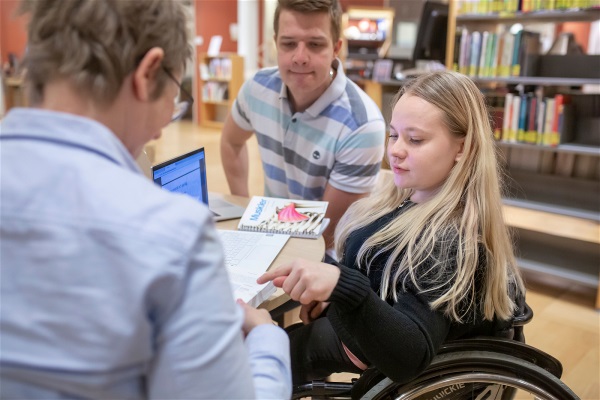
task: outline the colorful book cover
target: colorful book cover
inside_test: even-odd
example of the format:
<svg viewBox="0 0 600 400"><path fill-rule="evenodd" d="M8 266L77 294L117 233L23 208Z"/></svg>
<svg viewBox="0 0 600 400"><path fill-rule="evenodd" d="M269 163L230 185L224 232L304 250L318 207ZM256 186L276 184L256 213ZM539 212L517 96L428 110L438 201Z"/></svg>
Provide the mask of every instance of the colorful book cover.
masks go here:
<svg viewBox="0 0 600 400"><path fill-rule="evenodd" d="M526 142L526 132L528 125L528 111L529 111L528 107L530 98L529 94L522 94L521 97L518 125L517 142L524 143Z"/></svg>
<svg viewBox="0 0 600 400"><path fill-rule="evenodd" d="M489 51L488 48L489 44L489 36L490 36L488 31L481 32L481 48L478 62L477 76L482 77L486 76L486 64Z"/></svg>
<svg viewBox="0 0 600 400"><path fill-rule="evenodd" d="M479 61L481 49L481 33L477 31L471 33L471 42L470 57L468 73L469 76L477 76L478 70Z"/></svg>
<svg viewBox="0 0 600 400"><path fill-rule="evenodd" d="M550 146L556 146L561 143L568 141L566 135L572 133L572 129L569 129L572 124L572 108L566 106L570 104L570 98L568 95L558 94L554 97L555 106L554 104L554 110L555 110L550 139Z"/></svg>
<svg viewBox="0 0 600 400"><path fill-rule="evenodd" d="M515 95L512 102L512 116L511 127L509 133L509 143L517 143L517 135L519 127L519 119L521 108L521 98L519 95Z"/></svg>
<svg viewBox="0 0 600 400"><path fill-rule="evenodd" d="M546 102L545 111L544 134L543 145L550 146L552 141L551 139L552 135L552 131L553 123L555 112L555 103L554 98L545 98L545 104Z"/></svg>
<svg viewBox="0 0 600 400"><path fill-rule="evenodd" d="M466 75L468 73L470 44L471 36L466 28L463 28L461 32L461 36L459 62L459 72Z"/></svg>
<svg viewBox="0 0 600 400"><path fill-rule="evenodd" d="M538 99L538 108L536 130L537 130L536 143L538 145L542 145L543 143L544 127L546 115L545 117L546 103L543 99Z"/></svg>
<svg viewBox="0 0 600 400"><path fill-rule="evenodd" d="M511 93L507 93L505 97L504 111L503 126L502 137L502 141L509 142L511 124L512 122L512 115L513 99L514 95Z"/></svg>
<svg viewBox="0 0 600 400"><path fill-rule="evenodd" d="M504 43L502 48L502 52L500 58L500 62L498 70L498 76L503 77L509 77L511 74L511 70L513 50L515 37L510 31L504 32Z"/></svg>
<svg viewBox="0 0 600 400"><path fill-rule="evenodd" d="M537 119L537 99L535 96L531 96L528 100L528 105L529 109L528 116L528 124L526 136L526 142L532 144L536 144L537 140L537 131L536 127Z"/></svg>
<svg viewBox="0 0 600 400"><path fill-rule="evenodd" d="M321 201L294 200L259 196L254 196L247 207L238 225L238 230L254 231L270 233L288 234L295 237L316 238L320 236L328 224L330 219L325 218L328 202Z"/></svg>

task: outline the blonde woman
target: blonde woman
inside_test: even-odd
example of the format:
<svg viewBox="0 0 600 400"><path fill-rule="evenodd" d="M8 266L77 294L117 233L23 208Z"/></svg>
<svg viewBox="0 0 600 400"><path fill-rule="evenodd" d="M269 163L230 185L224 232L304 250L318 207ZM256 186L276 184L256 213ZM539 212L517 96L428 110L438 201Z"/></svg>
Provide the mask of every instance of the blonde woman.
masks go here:
<svg viewBox="0 0 600 400"><path fill-rule="evenodd" d="M515 263L511 241L502 217L499 175L491 127L482 94L469 78L453 72L434 72L420 77L404 86L396 98L391 120L387 154L395 182L353 205L343 217L336 231L336 248L341 258L338 266L299 260L262 275L258 282L273 280L302 305L301 317L304 323L289 330L291 342L293 381L297 382L324 377L334 372L359 372L371 364L396 382L408 381L428 366L443 342L452 339L480 335L494 335L508 327L516 306L515 299L525 291Z"/></svg>

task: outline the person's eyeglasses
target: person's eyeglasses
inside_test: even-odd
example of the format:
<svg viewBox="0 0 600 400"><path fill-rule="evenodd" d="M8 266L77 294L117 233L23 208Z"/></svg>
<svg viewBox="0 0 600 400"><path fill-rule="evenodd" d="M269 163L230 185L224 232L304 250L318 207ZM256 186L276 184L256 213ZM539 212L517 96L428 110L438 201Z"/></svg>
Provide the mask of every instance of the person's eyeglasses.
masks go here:
<svg viewBox="0 0 600 400"><path fill-rule="evenodd" d="M178 86L180 90L180 94L177 100L175 100L175 105L172 117L170 122L176 121L182 118L190 107L193 104L194 100L192 96L189 92L185 90L181 84L167 69L163 67L163 69L169 78L173 80ZM182 93L184 98L185 99L181 100Z"/></svg>

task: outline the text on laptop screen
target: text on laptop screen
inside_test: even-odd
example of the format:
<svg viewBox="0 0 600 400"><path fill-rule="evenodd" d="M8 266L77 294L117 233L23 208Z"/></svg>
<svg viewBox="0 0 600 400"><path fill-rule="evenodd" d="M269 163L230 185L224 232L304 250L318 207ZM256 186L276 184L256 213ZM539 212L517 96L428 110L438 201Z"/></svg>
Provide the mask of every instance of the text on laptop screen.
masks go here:
<svg viewBox="0 0 600 400"><path fill-rule="evenodd" d="M208 205L208 199L205 156L204 147L153 167L152 172L154 182L163 188L172 192L183 193L193 197L202 202Z"/></svg>

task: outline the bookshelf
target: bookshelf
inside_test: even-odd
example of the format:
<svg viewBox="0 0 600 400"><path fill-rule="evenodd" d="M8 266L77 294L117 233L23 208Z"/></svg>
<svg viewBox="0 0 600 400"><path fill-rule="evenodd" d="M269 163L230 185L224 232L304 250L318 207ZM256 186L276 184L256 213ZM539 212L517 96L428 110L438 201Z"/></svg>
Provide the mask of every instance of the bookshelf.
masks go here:
<svg viewBox="0 0 600 400"><path fill-rule="evenodd" d="M583 92L584 85L600 85L597 71L590 71L592 77L542 76L521 76L529 74L528 70L521 72L522 65L511 71L502 71L500 64L501 54L496 57L497 65L482 69L483 61L475 70L464 67L464 60L459 58L461 53L459 36L465 30L472 32L503 32L498 27L518 23L523 24L554 23L600 20L600 8L577 9L565 0L557 0L553 4L562 4L564 9L520 11L507 12L500 10L464 9L466 3L470 7L489 5L496 2L466 2L451 0L446 50L446 67L468 74L482 90L490 102L492 115L498 118L497 130L498 146L504 160L509 195L503 200L506 220L516 233L518 261L521 268L535 274L543 274L562 281L573 282L597 289L596 308L600 307L600 94ZM529 105L534 97L546 105L548 99L554 100L561 95L573 104L569 107L574 121L569 125L557 107L550 103L555 111L554 117L562 124L548 129L554 132L553 141L542 142L543 135L529 141L526 136L506 138L506 129L513 128L510 121L504 122L510 107L506 108L507 92L527 100ZM539 136L545 134L544 120L527 115ZM532 2L540 6L551 2ZM541 109L534 104L532 111ZM522 64L526 58L519 58ZM526 2L517 3L523 6Z"/></svg>
<svg viewBox="0 0 600 400"><path fill-rule="evenodd" d="M198 56L199 80L199 125L211 128L222 128L225 119L231 108L232 104L235 99L244 80L244 72L243 57L232 53L222 53L216 56L210 56L204 52Z"/></svg>

